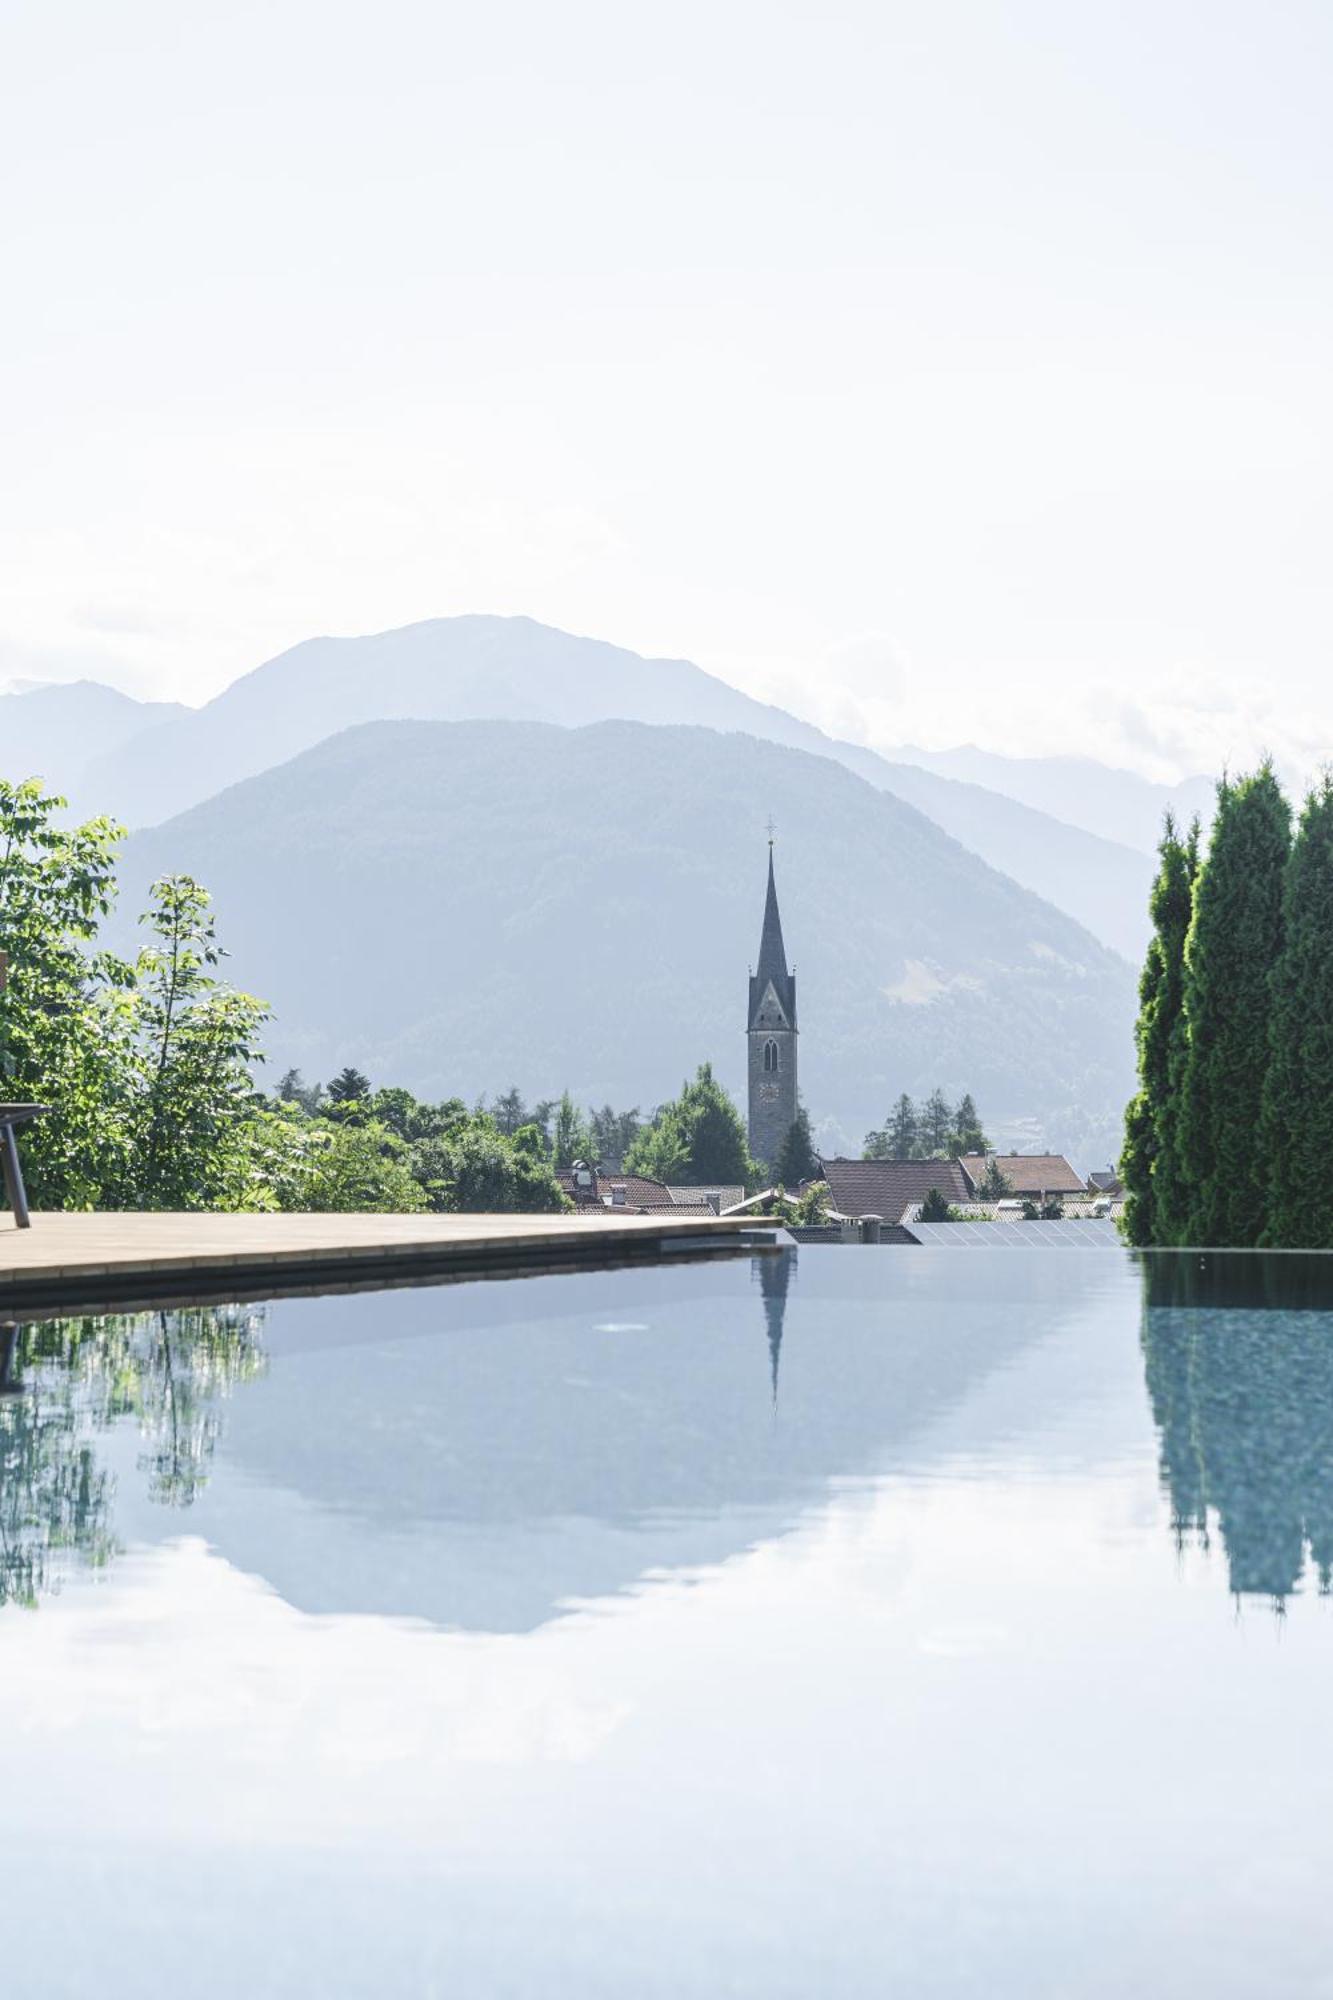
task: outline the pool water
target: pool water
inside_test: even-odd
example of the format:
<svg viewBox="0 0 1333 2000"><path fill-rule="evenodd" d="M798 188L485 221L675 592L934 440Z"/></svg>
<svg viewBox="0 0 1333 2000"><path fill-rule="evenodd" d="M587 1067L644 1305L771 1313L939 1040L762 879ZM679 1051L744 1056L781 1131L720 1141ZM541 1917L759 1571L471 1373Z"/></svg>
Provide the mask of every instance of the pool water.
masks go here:
<svg viewBox="0 0 1333 2000"><path fill-rule="evenodd" d="M1333 1285L1320 1261L834 1247L762 1258L34 1325L18 1332L0 1396L0 1852L8 1906L0 1977L7 2000L69 1996L464 1996L464 2000L721 2000L721 1996L1253 1996L1333 1993L1333 1912L1325 1889L1333 1804Z"/></svg>

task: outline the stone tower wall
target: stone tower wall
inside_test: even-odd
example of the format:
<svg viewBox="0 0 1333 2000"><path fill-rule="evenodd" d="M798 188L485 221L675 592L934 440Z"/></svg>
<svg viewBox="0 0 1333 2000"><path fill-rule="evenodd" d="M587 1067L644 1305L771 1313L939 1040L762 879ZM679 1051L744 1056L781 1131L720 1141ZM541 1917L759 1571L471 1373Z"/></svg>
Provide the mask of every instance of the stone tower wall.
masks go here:
<svg viewBox="0 0 1333 2000"><path fill-rule="evenodd" d="M771 1167L797 1112L797 1034L789 1028L757 1027L748 1032L748 1128L750 1149L756 1159ZM778 1045L779 1067L776 1076L764 1071L764 1046L770 1039Z"/></svg>

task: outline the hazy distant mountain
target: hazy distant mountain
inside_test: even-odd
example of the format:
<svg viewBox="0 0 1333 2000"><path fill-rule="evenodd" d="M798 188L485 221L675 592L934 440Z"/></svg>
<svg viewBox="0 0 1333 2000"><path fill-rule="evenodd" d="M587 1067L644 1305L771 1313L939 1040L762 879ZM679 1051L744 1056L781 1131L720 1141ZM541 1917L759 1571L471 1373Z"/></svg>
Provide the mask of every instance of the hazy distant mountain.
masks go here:
<svg viewBox="0 0 1333 2000"><path fill-rule="evenodd" d="M90 760L118 752L141 732L188 715L190 711L175 703L142 703L112 688L89 680L67 683L41 683L0 695L0 772L9 780L41 775L54 789L74 795L82 794L84 774Z"/></svg>
<svg viewBox="0 0 1333 2000"><path fill-rule="evenodd" d="M759 940L765 859L761 828L770 811L780 826L779 878L787 940L801 979L802 1077L808 1108L859 1138L901 1091L972 1088L1002 1136L1030 1113L1045 1139L1096 1165L1111 1155L1132 1076L1133 972L1066 916L979 861L913 808L822 757L707 729L611 723L571 730L529 723L375 724L349 731L129 842L125 920L159 871L193 870L214 892L233 977L274 1004L273 1058L325 1077L347 1061L426 1093L474 1095L516 1082L527 1092L652 1105L706 1057L736 1089L743 1078L745 978Z"/></svg>
<svg viewBox="0 0 1333 2000"><path fill-rule="evenodd" d="M1203 776L1187 778L1174 785L1160 785L1130 772L1078 757L1015 758L998 755L969 745L936 753L906 747L892 754L937 775L983 786L1069 824L1150 855L1155 852L1160 837L1164 812L1170 807L1183 825L1197 813L1205 826L1211 821L1215 796L1215 781Z"/></svg>
<svg viewBox="0 0 1333 2000"><path fill-rule="evenodd" d="M437 620L359 639L313 639L257 668L204 707L131 743L112 748L86 775L79 798L146 826L202 800L226 784L267 769L350 724L380 719L531 719L575 725L606 719L695 724L750 734L832 756L875 784L905 797L994 865L1062 908L1115 948L1138 959L1145 943L1149 868L1130 850L1051 821L1010 799L882 759L862 746L840 743L780 709L757 702L684 660L649 660L596 640L575 637L526 619L476 616Z"/></svg>

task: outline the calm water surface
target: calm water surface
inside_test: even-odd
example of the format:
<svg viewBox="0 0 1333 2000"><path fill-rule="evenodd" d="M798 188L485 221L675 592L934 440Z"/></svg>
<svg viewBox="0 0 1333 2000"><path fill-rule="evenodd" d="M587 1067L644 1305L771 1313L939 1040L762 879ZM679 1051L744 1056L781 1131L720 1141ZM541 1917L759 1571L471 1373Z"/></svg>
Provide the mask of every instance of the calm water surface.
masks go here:
<svg viewBox="0 0 1333 2000"><path fill-rule="evenodd" d="M0 1847L7 1908L2 1973L5 1996L464 1996L464 2000L722 2000L722 1996L1333 1994L1333 1600L1333 1283L1305 1260L1198 1260L832 1247L773 1258L24 1328L0 1400Z"/></svg>

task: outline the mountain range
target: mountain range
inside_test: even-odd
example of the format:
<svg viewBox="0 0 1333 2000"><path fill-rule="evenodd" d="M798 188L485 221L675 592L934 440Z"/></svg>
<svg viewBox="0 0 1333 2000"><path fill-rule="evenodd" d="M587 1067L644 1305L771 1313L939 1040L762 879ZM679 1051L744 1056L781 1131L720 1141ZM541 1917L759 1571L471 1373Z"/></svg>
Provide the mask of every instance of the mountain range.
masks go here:
<svg viewBox="0 0 1333 2000"><path fill-rule="evenodd" d="M40 683L0 695L0 774L11 781L38 774L82 803L89 791L85 775L91 763L119 753L134 737L188 717L192 711L177 703L140 701L104 684L86 680L67 683Z"/></svg>
<svg viewBox="0 0 1333 2000"><path fill-rule="evenodd" d="M983 858L1071 915L1119 953L1137 961L1146 943L1150 857L1167 792L1129 774L1087 767L1102 778L1081 780L1069 760L986 760L982 752L904 752L900 761L830 737L787 711L753 699L687 661L651 659L519 618L476 617L434 620L367 637L311 639L253 670L197 711L144 712L139 726L105 734L101 754L88 757L82 738L64 761L53 743L45 773L85 811L108 811L135 827L155 824L237 780L271 768L341 728L365 721L405 718L538 720L573 726L606 719L692 724L745 733L833 758L880 788L907 800ZM0 768L13 767L7 712L0 702ZM994 786L961 774L972 765L995 773ZM1106 837L1117 828L1114 798L1124 795L1123 837ZM1038 794L1059 802L1064 818L1034 803ZM1079 798L1086 798L1096 831L1079 820Z"/></svg>
<svg viewBox="0 0 1333 2000"><path fill-rule="evenodd" d="M1000 1137L1061 1146L1091 1166L1111 1157L1132 1078L1134 974L1127 964L1064 914L966 850L919 810L828 757L740 733L673 724L415 720L357 725L129 840L125 854L120 943L156 874L187 869L213 890L231 977L273 1004L272 1062L325 1077L346 1062L427 1095L494 1093L515 1081L527 1093L652 1106L707 1057L738 1094L743 1082L744 969L758 942L765 860L761 829L770 812L780 826L779 881L789 946L801 980L803 1097L837 1142L855 1144L901 1091L973 1090Z"/></svg>
<svg viewBox="0 0 1333 2000"><path fill-rule="evenodd" d="M1106 766L1086 757L1014 758L967 745L939 752L904 747L896 756L935 774L998 792L1039 812L1145 854L1155 853L1168 808L1183 827L1197 815L1205 828L1211 821L1215 800L1215 781L1199 775L1172 785L1161 785L1129 771Z"/></svg>

